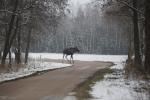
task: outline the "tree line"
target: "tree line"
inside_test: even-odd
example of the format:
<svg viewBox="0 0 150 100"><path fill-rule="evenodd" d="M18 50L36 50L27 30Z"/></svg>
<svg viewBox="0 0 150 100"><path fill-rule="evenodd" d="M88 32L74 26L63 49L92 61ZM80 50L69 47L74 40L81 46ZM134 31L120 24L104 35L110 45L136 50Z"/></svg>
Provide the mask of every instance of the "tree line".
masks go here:
<svg viewBox="0 0 150 100"><path fill-rule="evenodd" d="M20 54L21 56L21 49L25 54L25 63L27 63L29 49L31 45L32 46L31 50L34 52L40 52L44 51L49 52L62 52L63 49L70 46L79 46L82 53L110 54L124 54L128 53L128 58L127 62L130 64L133 63L134 68L150 73L150 28L150 1L148 0L96 0L84 8L79 8L77 14L74 16L65 16L65 9L67 5L67 0L0 0L0 44L2 55L0 55L2 64L6 64L6 58L9 54L9 63L11 63L11 50L15 51L15 59L17 63L21 62Z"/></svg>
<svg viewBox="0 0 150 100"><path fill-rule="evenodd" d="M102 5L102 8L105 9L114 5L119 9L117 12L111 11L106 12L110 14L121 15L130 17L132 20L133 31L132 34L128 34L128 39L129 43L128 48L128 59L127 61L129 65L132 65L133 63L134 68L135 68L144 72L146 72L150 73L150 28L149 30L150 26L150 0L102 0L105 1L105 4ZM96 0L96 2L99 2L101 0Z"/></svg>
<svg viewBox="0 0 150 100"><path fill-rule="evenodd" d="M47 52L62 53L63 48L72 47L76 47L76 46L80 49L80 53L91 54L106 54L117 55L121 54L123 55L127 54L128 50L128 38L126 33L130 33L130 35L132 31L131 26L131 22L129 18L122 16L123 17L117 16L109 16L106 14L100 12L100 8L96 7L92 4L84 5L84 9L82 6L75 10L78 12L75 14L69 14L63 17L62 18L59 22L55 35L53 35L53 38L50 38L49 34L45 34L44 36L41 35L39 40L37 43L36 41L32 43L32 46L31 51L34 52Z"/></svg>
<svg viewBox="0 0 150 100"><path fill-rule="evenodd" d="M33 41L31 40L36 40L37 42L39 34L44 34L44 32L48 32L49 34L53 34L53 31L57 25L58 21L61 17L62 16L64 16L65 8L67 5L67 0L0 0L0 42L1 40L0 47L0 52L1 64L5 65L7 56L9 55L9 62L11 65L11 52L12 50L15 54L15 59L16 63L21 63L21 52L24 51L25 53L25 61L23 62L27 63L28 58L28 54L31 42Z"/></svg>

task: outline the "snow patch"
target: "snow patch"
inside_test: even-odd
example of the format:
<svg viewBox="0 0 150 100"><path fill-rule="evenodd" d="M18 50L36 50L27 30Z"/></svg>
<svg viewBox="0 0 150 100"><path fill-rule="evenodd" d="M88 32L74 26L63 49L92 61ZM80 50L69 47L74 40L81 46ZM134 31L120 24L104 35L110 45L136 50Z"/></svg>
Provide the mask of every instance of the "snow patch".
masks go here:
<svg viewBox="0 0 150 100"><path fill-rule="evenodd" d="M44 62L44 59L62 59L63 54L49 53L29 53L29 58L33 60L34 61L29 62L29 64L28 64L23 68L21 68L17 71L12 71L8 73L0 73L0 83L6 81L13 80L24 77L34 74L41 71L49 70L53 69L62 68L70 66L73 66L70 64L54 63L48 62ZM114 61L117 62L123 61L128 56L124 55L120 56L121 55L100 55L84 54L75 54L74 56L74 60L87 61L99 61L114 62ZM11 56L14 57L14 55Z"/></svg>
<svg viewBox="0 0 150 100"><path fill-rule="evenodd" d="M49 70L61 68L63 68L68 67L73 65L69 64L55 63L49 62L30 62L30 63L25 66L26 67L20 68L18 71L14 72L16 71L12 71L8 73L0 73L0 83L3 82L13 80L24 77L32 75L38 72Z"/></svg>
<svg viewBox="0 0 150 100"><path fill-rule="evenodd" d="M98 61L113 62L121 62L126 60L127 59L127 55L101 55L87 54L75 54L74 56L74 60L87 61ZM36 58L43 59L62 59L63 58L63 54L55 53L31 53L29 54L30 58L35 58L38 59ZM68 57L69 59L69 56Z"/></svg>
<svg viewBox="0 0 150 100"><path fill-rule="evenodd" d="M141 87L145 86L148 87L150 86L150 83L146 81L134 80L128 80L124 78L124 72L123 67L124 69L124 64L122 63L115 63L117 64L113 66L110 68L115 69L115 71L114 73L105 75L103 80L101 81L96 82L94 86L92 86L92 90L88 92L93 96L91 97L95 98L90 100L149 100L149 93Z"/></svg>

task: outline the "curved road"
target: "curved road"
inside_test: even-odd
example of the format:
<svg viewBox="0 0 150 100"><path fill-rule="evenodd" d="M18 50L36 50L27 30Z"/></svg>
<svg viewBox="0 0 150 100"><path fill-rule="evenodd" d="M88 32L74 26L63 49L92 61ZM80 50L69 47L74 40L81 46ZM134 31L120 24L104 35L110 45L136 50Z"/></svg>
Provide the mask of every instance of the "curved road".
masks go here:
<svg viewBox="0 0 150 100"><path fill-rule="evenodd" d="M48 72L41 75L30 77L23 79L0 84L0 100L63 100L64 97L68 95L69 91L70 92L79 84L86 80L87 78L91 76L97 71L100 69L111 66L111 63L97 62L76 61L74 65L72 67L68 67L63 69L59 69L51 71Z"/></svg>

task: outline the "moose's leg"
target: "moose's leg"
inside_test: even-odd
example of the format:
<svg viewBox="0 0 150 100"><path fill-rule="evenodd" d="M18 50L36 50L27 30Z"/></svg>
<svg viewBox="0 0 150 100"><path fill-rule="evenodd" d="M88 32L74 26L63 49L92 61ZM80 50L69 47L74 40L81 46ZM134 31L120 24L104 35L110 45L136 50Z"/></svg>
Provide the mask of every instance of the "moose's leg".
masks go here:
<svg viewBox="0 0 150 100"><path fill-rule="evenodd" d="M70 57L70 65L72 62L72 54Z"/></svg>
<svg viewBox="0 0 150 100"><path fill-rule="evenodd" d="M73 55L71 55L72 62L74 65Z"/></svg>
<svg viewBox="0 0 150 100"><path fill-rule="evenodd" d="M68 62L69 62L68 58L67 57L68 55L65 56L65 57Z"/></svg>
<svg viewBox="0 0 150 100"><path fill-rule="evenodd" d="M64 55L63 53L63 57L62 64L64 61L65 53Z"/></svg>

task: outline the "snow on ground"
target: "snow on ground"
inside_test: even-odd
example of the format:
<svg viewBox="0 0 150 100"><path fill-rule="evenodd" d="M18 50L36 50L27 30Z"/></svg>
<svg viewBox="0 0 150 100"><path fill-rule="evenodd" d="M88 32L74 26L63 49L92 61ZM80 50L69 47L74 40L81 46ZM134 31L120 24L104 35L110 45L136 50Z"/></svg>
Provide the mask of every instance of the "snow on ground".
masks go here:
<svg viewBox="0 0 150 100"><path fill-rule="evenodd" d="M75 54L74 56L74 60L87 61L98 61L113 62L121 62L126 60L127 59L127 55L101 55L87 54ZM29 57L30 55L30 58L48 59L62 59L63 58L63 54L55 53L30 53ZM70 57L69 55L68 58Z"/></svg>
<svg viewBox="0 0 150 100"><path fill-rule="evenodd" d="M94 86L92 86L92 90L88 92L92 95L92 97L95 99L89 99L92 100L149 100L149 93L143 88L145 87L149 87L150 85L150 83L148 81L132 80L128 80L124 78L124 73L123 68L124 64L120 62L121 63L116 63L116 65L115 65L111 68L116 70L115 71L114 73L105 75L103 80L101 81L96 82Z"/></svg>
<svg viewBox="0 0 150 100"><path fill-rule="evenodd" d="M31 62L24 67L19 69L18 71L13 71L6 73L0 73L0 83L6 81L13 80L24 77L35 74L35 73L43 71L55 69L67 67L72 66L71 64L54 63L50 62L43 62L37 61L39 62L35 61L33 61Z"/></svg>
<svg viewBox="0 0 150 100"><path fill-rule="evenodd" d="M60 68L71 66L70 64L55 63L49 62L44 62L44 59L62 59L63 54L49 53L30 53L28 57L34 61L29 62L29 64L22 68L17 71L13 71L6 73L0 73L0 83L6 81L12 80L20 78L34 74L41 71ZM104 61L108 62L109 60L109 62L120 61L124 60L127 56L107 55L98 55L82 54L75 54L74 56L74 60L89 61Z"/></svg>
<svg viewBox="0 0 150 100"><path fill-rule="evenodd" d="M75 54L74 56L74 60L87 61L98 61L113 62L117 65L115 65L110 68L115 69L115 71L114 73L105 75L104 79L101 81L96 82L94 86L92 86L92 90L88 92L93 96L94 99L89 99L92 100L149 100L147 92L146 93L144 89L142 89L142 86L148 83L148 82L143 81L131 80L124 79L124 73L123 69L124 67L124 63L127 58L127 56L125 55L99 55L81 54ZM53 69L62 68L67 67L72 65L68 64L56 63L48 62L44 62L44 59L62 59L63 54L45 53L30 53L29 56L33 61L33 59L36 60L31 62L23 68L19 69L18 71L6 73L1 73L0 76L0 82L9 81L7 80L12 80L23 77L31 75L38 72ZM150 84L148 84L149 85L150 87Z"/></svg>

